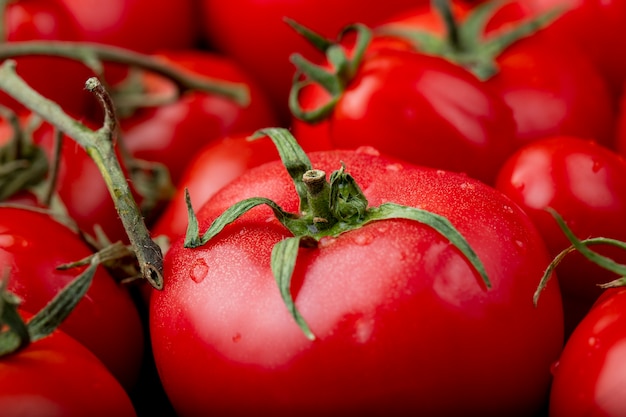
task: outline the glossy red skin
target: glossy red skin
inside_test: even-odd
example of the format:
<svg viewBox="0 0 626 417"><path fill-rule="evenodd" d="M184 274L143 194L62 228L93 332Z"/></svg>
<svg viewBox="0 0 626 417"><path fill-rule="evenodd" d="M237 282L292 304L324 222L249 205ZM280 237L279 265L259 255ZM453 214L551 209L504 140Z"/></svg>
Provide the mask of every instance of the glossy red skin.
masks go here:
<svg viewBox="0 0 626 417"><path fill-rule="evenodd" d="M468 240L484 262L494 285L488 292L462 256L430 228L403 219L375 223L339 237L322 240L319 249L301 249L291 285L296 304L318 339L308 341L289 315L281 299L269 265L271 246L289 235L265 207L254 209L232 224L206 246L192 250L182 248L182 241L175 242L165 257L165 290L153 293L150 308L150 329L157 368L167 393L179 416L206 415L419 415L533 415L547 398L550 363L560 354L563 336L560 294L554 281L546 290L544 302L535 310L531 300L536 281L528 277L540 276L548 261L546 249L529 219L507 199L481 183L461 175L415 167L395 159L381 157L371 150L364 152L341 151L309 154L314 166L329 173L344 162L374 207L385 201L416 205L448 217ZM225 208L246 197L265 195L289 211L297 211L297 199L288 175L277 161L250 170L221 190L198 213L202 230Z"/></svg>
<svg viewBox="0 0 626 417"><path fill-rule="evenodd" d="M189 50L158 54L170 62L196 74L230 82L238 83L248 87L250 95L250 103L245 107L237 104L233 101L216 95L190 91L174 103L154 108L145 108L120 122L127 148L138 158L163 163L168 167L174 184L178 183L187 164L200 149L210 142L230 133L246 132L277 125L277 120L268 98L251 76L231 59L207 52ZM157 80L146 78L146 86L149 92L167 92L168 86Z"/></svg>
<svg viewBox="0 0 626 417"><path fill-rule="evenodd" d="M7 289L22 298L21 308L36 312L46 305L59 291L79 274L82 268L63 271L55 269L59 265L80 260L93 252L69 229L45 214L25 209L0 207L0 268L11 268ZM141 363L144 343L140 317L133 301L126 289L117 283L100 267L87 294L68 318L61 324L60 328L89 348L103 362L125 387L130 388L136 381Z"/></svg>
<svg viewBox="0 0 626 417"><path fill-rule="evenodd" d="M355 149L361 146L372 146L384 153L416 164L465 173L488 184L492 184L501 163L512 152L515 125L511 111L501 98L486 89L480 81L464 69L443 59L405 51L381 48L367 53L354 79L349 83L330 116L319 124L310 124L294 119L293 131L304 149L318 149L325 146L341 149ZM326 93L315 85L301 92L300 101L304 108L315 107L314 103L324 102Z"/></svg>
<svg viewBox="0 0 626 417"><path fill-rule="evenodd" d="M626 288L620 288L607 291L578 326L568 341L560 358L554 369L554 378L550 398L550 417L619 417L626 414L626 404L624 400L626 381L626 331Z"/></svg>
<svg viewBox="0 0 626 417"><path fill-rule="evenodd" d="M572 40L564 40L552 31L545 29L517 41L504 50L496 59L497 73L485 80L485 87L494 90L512 109L517 127L515 144L516 148L537 139L552 135L570 135L592 138L608 146L614 142L615 113L613 93L604 77ZM528 10L525 0L507 2L497 10L492 18L488 21L484 32L487 37L512 25L517 25L537 15ZM445 37L445 26L439 14L431 8L417 8L386 23L401 27L422 28ZM470 9L457 4L455 10L457 18L462 22Z"/></svg>
<svg viewBox="0 0 626 417"><path fill-rule="evenodd" d="M106 4L96 1L74 0L59 0L68 9L78 28L78 36L72 40L100 43L122 47L142 52L149 53L165 49L185 49L194 46L197 40L197 30L195 17L196 9L195 0L181 0L173 2L168 0L108 0Z"/></svg>
<svg viewBox="0 0 626 417"><path fill-rule="evenodd" d="M185 189L188 190L193 207L199 208L224 186L232 181L249 169L278 158L278 153L270 140L265 138L254 140L248 140L249 134L243 134L223 137L208 144L198 152L189 164L180 182L176 193L161 216L152 229L153 236L166 235L170 240L174 240L185 233L188 221L188 215L185 200Z"/></svg>
<svg viewBox="0 0 626 417"><path fill-rule="evenodd" d="M497 180L496 187L524 209L538 227L553 257L571 244L552 217L545 209L550 207L559 212L577 237L583 239L589 237L608 237L626 241L626 226L623 221L626 215L626 162L622 157L590 140L560 136L536 141L521 149L504 164ZM605 283L615 279L614 274L594 265L576 252L566 257L556 270L566 303L576 303L581 310L573 317L569 317L570 327L582 318L581 314L589 308L601 291L595 284ZM626 262L626 257L622 251L612 248L594 246L594 250L614 258L621 263Z"/></svg>
<svg viewBox="0 0 626 417"><path fill-rule="evenodd" d="M566 42L576 43L587 53L610 83L612 92L619 95L623 90L626 79L626 44L617 40L622 38L623 29L626 24L626 2L619 0L529 0L522 3L534 13L540 13L554 7L564 7L569 10L549 29L551 33L562 38Z"/></svg>
<svg viewBox="0 0 626 417"><path fill-rule="evenodd" d="M33 343L18 353L0 358L0 407L3 417L52 417L56 416L71 417L82 417L86 416L101 417L117 416L122 417L134 417L136 414L130 399L120 384L94 355L77 341L58 329L50 335Z"/></svg>
<svg viewBox="0 0 626 417"><path fill-rule="evenodd" d="M319 56L319 52L312 47L283 21L284 17L290 18L333 40L342 28L348 24L357 22L372 25L397 13L411 8L420 3L427 3L427 0L392 0L381 3L372 3L365 7L358 0L344 0L339 2L331 0L265 1L261 2L252 0L233 0L226 2L219 0L201 0L202 10L202 33L210 45L235 59L256 76L258 80L272 99L284 123L289 123L288 96L295 69L289 60L291 53L299 52L307 56Z"/></svg>
<svg viewBox="0 0 626 417"><path fill-rule="evenodd" d="M615 147L616 151L622 155L626 156L626 94L622 94L619 104L619 110L618 114L616 134Z"/></svg>
<svg viewBox="0 0 626 417"><path fill-rule="evenodd" d="M93 74L84 65L67 59L39 56L24 56L12 58L16 61L16 71L32 88L61 105L64 110L72 114L79 114L90 98L89 94L84 91L84 82ZM75 38L77 29L74 25L65 8L56 2L36 0L25 0L8 4L5 19L6 41L11 43L24 41L43 40L70 40ZM25 108L5 93L0 91L0 103L18 112L26 112Z"/></svg>

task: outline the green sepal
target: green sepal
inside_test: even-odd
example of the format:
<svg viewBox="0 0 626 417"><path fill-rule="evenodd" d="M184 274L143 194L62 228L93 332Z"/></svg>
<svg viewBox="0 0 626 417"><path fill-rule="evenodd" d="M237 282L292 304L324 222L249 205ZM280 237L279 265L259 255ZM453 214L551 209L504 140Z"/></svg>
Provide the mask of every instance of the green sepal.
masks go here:
<svg viewBox="0 0 626 417"><path fill-rule="evenodd" d="M233 205L226 210L217 218L213 221L205 233L201 237L199 234L198 222L191 206L188 192L186 192L186 197L189 217L189 221L184 243L184 248L193 248L201 246L205 244L223 230L226 226L230 224L247 212L255 207L262 205L267 205L272 209L277 219L288 229L294 234L306 234L305 228L301 227L296 221L298 216L285 211L273 201L269 199L261 197L255 197L243 200Z"/></svg>
<svg viewBox="0 0 626 417"><path fill-rule="evenodd" d="M312 169L312 165L308 156L298 144L287 130L279 128L266 128L257 131L251 136L254 139L267 136L272 140L279 154L281 161L292 179L300 201L299 205L300 211L304 211L307 206L307 190L302 181L302 177L304 173Z"/></svg>
<svg viewBox="0 0 626 417"><path fill-rule="evenodd" d="M275 244L272 250L271 257L271 269L279 288L282 299L289 312L305 335L310 340L314 340L315 337L308 325L297 309L291 294L291 282L300 245L301 237L296 236L284 239Z"/></svg>
<svg viewBox="0 0 626 417"><path fill-rule="evenodd" d="M368 207L368 202L361 189L352 176L345 172L345 164L341 168L331 174L329 182L330 182L330 211L337 220L345 222L350 221L357 222L364 218Z"/></svg>
<svg viewBox="0 0 626 417"><path fill-rule="evenodd" d="M337 42L325 43L323 47L327 60L331 64L329 69L311 62L298 53L291 54L290 60L296 68L288 100L288 104L293 115L297 118L310 123L320 122L330 114L341 97L347 85L354 77L360 66L372 38L372 32L368 27L362 24L353 24L345 27L340 33ZM317 84L329 93L330 97L327 102L313 109L304 109L300 106L299 97L302 90L311 84ZM351 59L346 55L344 47L340 43L343 37L352 31L356 32L356 41Z"/></svg>

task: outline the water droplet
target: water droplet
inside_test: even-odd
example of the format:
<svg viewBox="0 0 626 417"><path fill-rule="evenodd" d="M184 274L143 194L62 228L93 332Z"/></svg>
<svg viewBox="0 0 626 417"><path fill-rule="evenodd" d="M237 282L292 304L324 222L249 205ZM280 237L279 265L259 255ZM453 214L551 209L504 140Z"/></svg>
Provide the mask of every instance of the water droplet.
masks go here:
<svg viewBox="0 0 626 417"><path fill-rule="evenodd" d="M373 156L380 156L380 152L375 148L371 146L360 146L362 147L358 147L355 151L356 153L365 154Z"/></svg>
<svg viewBox="0 0 626 417"><path fill-rule="evenodd" d="M515 244L520 248L524 248L524 242L519 240L515 240Z"/></svg>
<svg viewBox="0 0 626 417"><path fill-rule="evenodd" d="M513 186L518 192L523 192L525 188L525 183L514 183Z"/></svg>
<svg viewBox="0 0 626 417"><path fill-rule="evenodd" d="M237 342L241 341L242 336L241 335L238 331L236 334L232 336L232 341L235 343L239 343Z"/></svg>
<svg viewBox="0 0 626 417"><path fill-rule="evenodd" d="M8 248L12 247L15 243L15 239L14 236L10 235L0 235L0 248Z"/></svg>
<svg viewBox="0 0 626 417"><path fill-rule="evenodd" d="M208 273L209 268L208 267L203 259L197 259L192 267L190 271L190 277L194 282L199 283L203 281L206 277Z"/></svg>
<svg viewBox="0 0 626 417"><path fill-rule="evenodd" d="M593 337L589 337L588 342L589 346L593 348L597 348L599 344L599 342L597 338L592 336Z"/></svg>
<svg viewBox="0 0 626 417"><path fill-rule="evenodd" d="M446 171L442 170L437 170L436 173L438 176L444 176L446 173Z"/></svg>
<svg viewBox="0 0 626 417"><path fill-rule="evenodd" d="M321 238L320 239L318 243L318 247L322 248L327 247L335 243L336 240L337 239L331 236L325 236Z"/></svg>
<svg viewBox="0 0 626 417"><path fill-rule="evenodd" d="M372 235L368 233L360 233L362 234L358 234L355 238L355 243L358 245L363 246L371 244L374 239L373 235Z"/></svg>
<svg viewBox="0 0 626 417"><path fill-rule="evenodd" d="M465 182L460 185L461 189L466 190L473 190L475 189L475 185L470 183Z"/></svg>
<svg viewBox="0 0 626 417"><path fill-rule="evenodd" d="M503 208L506 212L510 214L514 213L514 211L512 207L507 205L506 205L504 206L503 207Z"/></svg>
<svg viewBox="0 0 626 417"><path fill-rule="evenodd" d="M595 160L594 159L592 167L592 171L595 173L598 173L603 167L603 166L602 162Z"/></svg>
<svg viewBox="0 0 626 417"><path fill-rule="evenodd" d="M560 362L558 360L554 362L553 362L550 367L550 371L552 375L555 375L556 371L557 372L559 365Z"/></svg>
<svg viewBox="0 0 626 417"><path fill-rule="evenodd" d="M398 172L402 170L403 168L402 164L398 163L394 163L396 164L390 164L386 166L386 170L392 172Z"/></svg>

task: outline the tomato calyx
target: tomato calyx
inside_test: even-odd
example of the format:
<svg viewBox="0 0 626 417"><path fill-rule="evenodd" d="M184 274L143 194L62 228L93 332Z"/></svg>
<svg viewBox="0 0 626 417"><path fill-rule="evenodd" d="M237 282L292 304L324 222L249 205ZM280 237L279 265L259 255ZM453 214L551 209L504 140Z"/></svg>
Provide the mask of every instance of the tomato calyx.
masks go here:
<svg viewBox="0 0 626 417"><path fill-rule="evenodd" d="M496 59L507 48L521 39L532 35L548 25L564 12L562 7L556 7L543 14L515 25L505 30L500 30L496 33L485 38L484 31L488 21L506 2L496 1L486 1L475 6L462 21L457 20L453 12L449 0L433 0L433 6L443 19L446 27L446 34L442 37L430 32L391 23L378 28L376 34L386 36L394 36L410 42L416 50L424 54L442 57L463 67L475 74L480 80L486 80L498 73Z"/></svg>
<svg viewBox="0 0 626 417"><path fill-rule="evenodd" d="M371 30L363 24L355 24L345 27L339 35L337 41L328 40L294 21L287 18L287 23L310 42L314 46L326 55L327 60L331 64L330 68L315 64L298 53L293 54L290 59L297 69L290 92L288 103L291 111L295 117L308 122L317 122L325 118L331 112L343 93L347 85L354 77L362 61L366 50L370 43L372 36ZM326 90L330 96L329 100L319 107L312 109L303 109L299 101L300 91L312 84L317 84ZM342 39L353 32L356 34L355 45L350 57L346 53L345 49L341 44Z"/></svg>
<svg viewBox="0 0 626 417"><path fill-rule="evenodd" d="M186 192L189 221L184 243L185 248L196 248L207 243L228 225L256 206L265 205L270 207L281 224L287 228L293 236L282 240L273 247L271 255L271 269L280 291L282 299L292 316L307 338L314 340L315 336L295 306L290 290L291 280L300 246L313 247L324 237L337 237L372 222L393 219L407 219L427 225L449 240L463 255L480 275L487 290L492 286L485 269L475 251L447 218L425 210L393 203L384 203L377 207L368 207L367 199L356 182L343 165L331 174L328 182L324 171L313 169L311 162L288 130L280 128L267 128L257 132L254 137L268 136L278 149L282 162L292 179L299 198L300 213L286 212L272 200L262 197L248 198L233 205L215 219L204 234L200 235L198 221L191 204L190 195Z"/></svg>
<svg viewBox="0 0 626 417"><path fill-rule="evenodd" d="M610 258L590 249L590 246L601 245L607 245L616 247L626 251L626 242L615 239L602 237L593 237L580 240L567 225L565 221L558 212L551 208L545 208L553 217L563 232L571 243L571 245L560 252L555 257L547 267L533 296L533 301L536 307L542 291L546 286L553 272L560 262L569 254L573 252L578 252L590 261L601 267L618 275L616 279L607 283L599 284L603 289L626 286L626 265L617 262Z"/></svg>

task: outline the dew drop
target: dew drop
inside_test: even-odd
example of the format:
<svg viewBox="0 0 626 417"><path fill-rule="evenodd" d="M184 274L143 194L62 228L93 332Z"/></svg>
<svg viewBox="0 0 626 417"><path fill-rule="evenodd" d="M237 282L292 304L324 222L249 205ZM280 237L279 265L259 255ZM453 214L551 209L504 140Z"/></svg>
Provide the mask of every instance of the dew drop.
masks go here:
<svg viewBox="0 0 626 417"><path fill-rule="evenodd" d="M366 233L361 233L355 237L355 243L358 245L363 246L368 245L372 243L374 239L373 235Z"/></svg>
<svg viewBox="0 0 626 417"><path fill-rule="evenodd" d="M199 283L203 281L206 277L208 273L209 268L208 267L203 259L197 259L194 264L190 271L190 277L194 282Z"/></svg>
<svg viewBox="0 0 626 417"><path fill-rule="evenodd" d="M395 164L390 164L386 166L386 170L392 172L398 172L402 170L403 168L403 166L399 163L393 163Z"/></svg>
<svg viewBox="0 0 626 417"><path fill-rule="evenodd" d="M446 171L442 170L437 170L436 173L438 176L444 176L446 173Z"/></svg>
<svg viewBox="0 0 626 417"><path fill-rule="evenodd" d="M460 185L460 187L461 189L466 190L471 190L475 189L475 188L474 184L469 183L465 182Z"/></svg>
<svg viewBox="0 0 626 417"><path fill-rule="evenodd" d="M592 170L594 173L598 173L603 167L603 165L600 161L594 160L592 166Z"/></svg>
<svg viewBox="0 0 626 417"><path fill-rule="evenodd" d="M331 236L325 236L319 239L318 246L320 248L324 248L332 245L336 240L337 239Z"/></svg>
<svg viewBox="0 0 626 417"><path fill-rule="evenodd" d="M375 148L371 146L361 146L356 149L355 152L360 154L364 154L374 156L380 156L380 152Z"/></svg>
<svg viewBox="0 0 626 417"><path fill-rule="evenodd" d="M0 235L0 248L4 248L7 249L11 247L15 244L15 240L14 236L10 235Z"/></svg>
<svg viewBox="0 0 626 417"><path fill-rule="evenodd" d="M238 331L236 334L232 336L232 341L235 343L239 343L237 342L241 341L242 336L241 335Z"/></svg>
<svg viewBox="0 0 626 417"><path fill-rule="evenodd" d="M515 244L520 248L524 248L524 242L519 240L515 240Z"/></svg>
<svg viewBox="0 0 626 417"><path fill-rule="evenodd" d="M514 213L514 211L512 207L507 205L503 206L504 211L510 214Z"/></svg>
<svg viewBox="0 0 626 417"><path fill-rule="evenodd" d="M552 375L555 375L556 371L557 372L559 365L559 361L556 361L552 363L550 367L550 371Z"/></svg>

